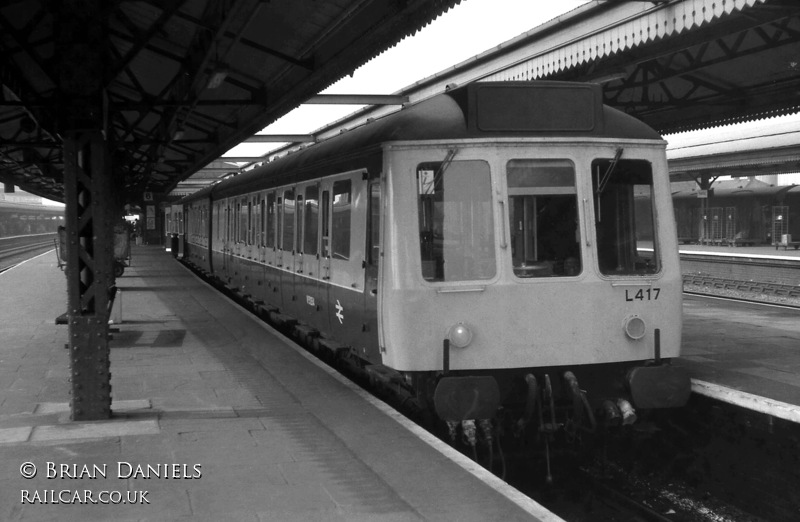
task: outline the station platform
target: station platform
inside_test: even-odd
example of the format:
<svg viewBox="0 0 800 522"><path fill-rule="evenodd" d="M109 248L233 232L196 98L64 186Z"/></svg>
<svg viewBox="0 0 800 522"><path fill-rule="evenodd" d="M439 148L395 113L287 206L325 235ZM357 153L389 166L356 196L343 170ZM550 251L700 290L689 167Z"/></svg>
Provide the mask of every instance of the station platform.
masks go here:
<svg viewBox="0 0 800 522"><path fill-rule="evenodd" d="M682 339L682 357L672 363L687 368L693 383L693 391L697 393L800 424L800 310L762 304L740 303L705 297L685 296L683 308L684 325Z"/></svg>
<svg viewBox="0 0 800 522"><path fill-rule="evenodd" d="M800 311L771 306L767 303L751 304L716 300L711 297L684 297L683 318L682 357L673 363L687 367L692 378L694 392L800 424ZM800 260L800 250L766 245L750 246L700 245L680 245L681 254L709 254L742 259L744 263L772 260L790 264L792 272L777 272L774 267L764 268L760 276L766 280L765 274L770 273L776 281L791 284L798 279L795 263Z"/></svg>
<svg viewBox="0 0 800 522"><path fill-rule="evenodd" d="M112 312L111 371L113 419L93 422L69 421L67 328L54 322L66 308L65 278L52 251L0 275L0 463L0 520L227 521L410 521L561 520L464 456L435 439L284 339L281 335L200 281L159 247L133 246L132 264L117 282L120 290Z"/></svg>

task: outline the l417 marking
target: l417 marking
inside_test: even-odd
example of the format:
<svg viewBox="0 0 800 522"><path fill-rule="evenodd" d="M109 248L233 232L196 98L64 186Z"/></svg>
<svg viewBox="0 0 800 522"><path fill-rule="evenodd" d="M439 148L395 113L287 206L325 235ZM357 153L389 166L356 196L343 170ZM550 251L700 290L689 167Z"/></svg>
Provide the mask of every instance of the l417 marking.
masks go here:
<svg viewBox="0 0 800 522"><path fill-rule="evenodd" d="M632 290L626 289L625 292L625 298L626 302L639 301L654 301L658 299L661 289L659 288L650 288L646 289L640 289L633 295L631 295Z"/></svg>

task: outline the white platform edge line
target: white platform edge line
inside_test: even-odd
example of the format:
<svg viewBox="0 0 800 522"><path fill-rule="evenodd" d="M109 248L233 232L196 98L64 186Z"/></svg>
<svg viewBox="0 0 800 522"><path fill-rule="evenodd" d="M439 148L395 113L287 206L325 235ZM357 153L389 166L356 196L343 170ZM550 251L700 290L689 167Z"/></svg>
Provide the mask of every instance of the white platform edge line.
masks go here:
<svg viewBox="0 0 800 522"><path fill-rule="evenodd" d="M790 304L784 304L776 302L772 302L752 300L743 300L738 303L762 307L771 307L786 310L795 310L797 307ZM695 293L689 292L689 294L692 298L713 300L730 301L730 298L723 295L718 295Z"/></svg>
<svg viewBox="0 0 800 522"><path fill-rule="evenodd" d="M751 258L758 259L770 259L793 260L800 260L800 258L795 256L775 254L776 255L768 254L754 254L742 253L733 251L729 252L725 251L714 251L692 250L683 250L679 249L679 254L698 255L707 255L719 257ZM731 249L736 247L727 247ZM775 252L779 252L777 248Z"/></svg>
<svg viewBox="0 0 800 522"><path fill-rule="evenodd" d="M796 423L800 423L800 407L786 403L744 392L717 384L695 379L691 379L692 392L748 409Z"/></svg>
<svg viewBox="0 0 800 522"><path fill-rule="evenodd" d="M16 268L20 266L36 259L43 256L51 253L55 251L54 248L35 256L31 258L26 259L10 267L6 270L0 273L0 277L10 272Z"/></svg>
<svg viewBox="0 0 800 522"><path fill-rule="evenodd" d="M335 379L382 412L468 472L541 522L567 522L521 492L470 459L406 418L387 404L371 395L338 372L318 359L314 356L294 343L268 324L244 309L237 303L220 292L216 292L219 296L238 308L257 325L272 334L287 346L330 375ZM181 264L184 269L205 285L210 286L185 265Z"/></svg>

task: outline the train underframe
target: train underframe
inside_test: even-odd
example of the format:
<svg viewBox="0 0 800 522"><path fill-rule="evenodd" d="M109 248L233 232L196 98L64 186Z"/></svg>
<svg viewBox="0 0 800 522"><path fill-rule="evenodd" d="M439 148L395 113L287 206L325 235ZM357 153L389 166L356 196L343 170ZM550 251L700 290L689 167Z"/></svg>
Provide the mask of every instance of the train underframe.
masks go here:
<svg viewBox="0 0 800 522"><path fill-rule="evenodd" d="M401 386L411 390L420 409L435 411L438 418L451 426L466 421L511 419L514 434L521 435L535 426L537 432L544 433L565 429L569 431L591 433L599 429L633 424L636 420L636 409L681 407L688 399L690 384L687 374L667 361L645 361L564 367L448 372L417 372L404 374ZM385 385L400 379L383 379Z"/></svg>
<svg viewBox="0 0 800 522"><path fill-rule="evenodd" d="M637 411L684 406L690 394L690 381L686 372L664 360L645 361L564 367L537 368L474 372L421 372L405 375L420 410L428 413L435 411L439 429L453 445L461 445L477 459L480 445L491 458L493 445L501 438L511 439L525 445L540 444L546 461L546 481L552 482L550 460L553 444L580 446L583 441L593 441L610 430L622 429L637 422Z"/></svg>

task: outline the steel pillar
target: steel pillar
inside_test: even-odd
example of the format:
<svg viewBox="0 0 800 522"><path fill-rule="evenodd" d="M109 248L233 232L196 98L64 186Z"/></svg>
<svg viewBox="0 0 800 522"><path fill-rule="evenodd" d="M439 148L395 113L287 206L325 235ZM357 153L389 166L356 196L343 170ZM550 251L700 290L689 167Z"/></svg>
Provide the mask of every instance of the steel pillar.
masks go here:
<svg viewBox="0 0 800 522"><path fill-rule="evenodd" d="M67 279L71 398L70 403L72 420L97 420L110 418L111 412L109 348L108 341L109 293L114 282L113 267L113 230L111 214L115 204L109 149L102 131L107 123L105 95L106 54L109 48L107 27L108 7L103 0L64 0L53 4L56 32L55 58L57 63L59 94L59 125L63 142L66 231L66 273Z"/></svg>
<svg viewBox="0 0 800 522"><path fill-rule="evenodd" d="M112 192L108 149L101 131L72 131L64 140L64 168L66 207L66 228L67 280L71 397L71 420L96 420L109 418L111 413L110 354L108 342L109 290L114 283L113 268L113 227L111 217Z"/></svg>

